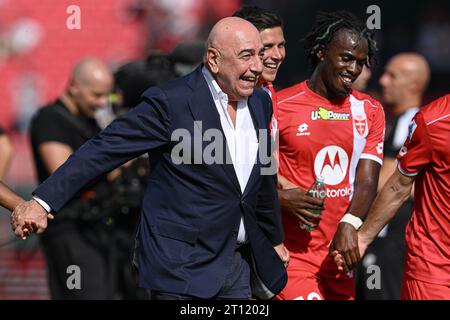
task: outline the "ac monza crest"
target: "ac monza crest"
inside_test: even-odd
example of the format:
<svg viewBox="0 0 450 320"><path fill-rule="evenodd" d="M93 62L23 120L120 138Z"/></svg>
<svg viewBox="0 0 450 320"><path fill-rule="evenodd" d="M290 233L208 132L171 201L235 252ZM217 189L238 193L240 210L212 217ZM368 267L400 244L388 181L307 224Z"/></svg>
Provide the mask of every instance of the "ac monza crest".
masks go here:
<svg viewBox="0 0 450 320"><path fill-rule="evenodd" d="M354 125L354 126L359 135L363 137L366 130L367 124L367 119L365 115L356 115L353 117Z"/></svg>

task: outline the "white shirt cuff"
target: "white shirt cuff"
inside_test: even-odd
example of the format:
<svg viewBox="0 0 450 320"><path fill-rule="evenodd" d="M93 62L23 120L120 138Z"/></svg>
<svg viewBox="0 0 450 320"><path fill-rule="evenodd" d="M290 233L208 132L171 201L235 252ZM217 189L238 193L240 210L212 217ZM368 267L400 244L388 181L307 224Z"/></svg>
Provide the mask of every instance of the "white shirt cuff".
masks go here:
<svg viewBox="0 0 450 320"><path fill-rule="evenodd" d="M33 196L33 199L37 201L48 213L51 212L51 207L43 200L36 196Z"/></svg>

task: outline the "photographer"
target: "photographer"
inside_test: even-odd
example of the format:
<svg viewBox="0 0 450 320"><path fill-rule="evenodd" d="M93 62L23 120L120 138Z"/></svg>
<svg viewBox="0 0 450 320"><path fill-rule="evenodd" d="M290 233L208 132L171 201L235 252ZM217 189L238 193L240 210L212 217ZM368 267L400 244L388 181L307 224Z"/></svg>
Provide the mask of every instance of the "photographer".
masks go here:
<svg viewBox="0 0 450 320"><path fill-rule="evenodd" d="M115 208L106 206L104 199L109 198L111 190L110 181L116 174L113 172L93 183L65 206L56 219L49 223L48 232L42 235L42 243L47 263L49 287L52 299L112 299L113 273L110 237L105 218ZM100 131L94 117L96 111L105 106L113 86L113 78L107 67L101 62L95 59L83 59L73 69L67 89L63 95L53 103L40 109L32 120L30 131L34 158L40 184L52 173L76 150L86 141ZM68 288L68 268L73 265L78 266L81 272L80 287Z"/></svg>

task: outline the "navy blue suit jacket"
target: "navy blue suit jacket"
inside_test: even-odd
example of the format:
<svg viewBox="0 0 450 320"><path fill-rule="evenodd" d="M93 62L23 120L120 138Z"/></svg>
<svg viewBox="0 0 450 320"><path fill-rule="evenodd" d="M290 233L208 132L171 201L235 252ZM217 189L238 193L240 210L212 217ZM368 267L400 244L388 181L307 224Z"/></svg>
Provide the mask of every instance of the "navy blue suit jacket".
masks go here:
<svg viewBox="0 0 450 320"><path fill-rule="evenodd" d="M100 175L144 153L148 153L151 167L148 186L143 200L140 229L139 272L139 285L144 288L208 298L218 293L231 266L241 217L243 215L247 234L257 272L264 285L273 293L277 293L285 286L287 279L285 268L272 246L282 243L283 238L276 186L276 175L260 175L263 166L258 158L245 189L242 193L232 164L223 164L175 164L171 154L172 150L180 141L170 141L175 128L191 132L192 146L194 145L194 130L203 132L212 128L222 130L219 115L200 67L189 75L149 89L143 95L141 103L121 118L114 121L104 130L81 147L52 175L35 190L34 194L48 203L55 212L61 209L80 189ZM270 97L260 89L256 89L248 102L255 128L268 130L272 109ZM183 157L191 157L193 162L197 151L193 149ZM204 140L201 144L203 150L210 142ZM266 140L270 141L269 132L266 130Z"/></svg>

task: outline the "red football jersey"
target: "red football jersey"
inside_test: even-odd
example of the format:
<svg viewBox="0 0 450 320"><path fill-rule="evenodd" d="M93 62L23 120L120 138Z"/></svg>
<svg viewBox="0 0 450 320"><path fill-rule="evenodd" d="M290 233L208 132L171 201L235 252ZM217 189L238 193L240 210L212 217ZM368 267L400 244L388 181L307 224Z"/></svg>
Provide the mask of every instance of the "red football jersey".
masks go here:
<svg viewBox="0 0 450 320"><path fill-rule="evenodd" d="M278 104L277 113L279 133L279 173L303 189L308 189L319 175L324 177L328 195L325 201L325 209L322 213L322 219L317 230L310 232L300 229L298 220L287 214L282 214L286 237L286 245L293 255L309 270L319 271L323 274L333 276L337 275L337 269L333 261L328 257L328 246L333 238L340 220L347 211L352 197L358 161L362 159L369 159L382 164L385 123L384 110L380 103L367 95L356 91L344 99L331 101L315 93L307 87L307 80L277 93Z"/></svg>
<svg viewBox="0 0 450 320"><path fill-rule="evenodd" d="M404 174L410 176L417 175L415 182L414 208L412 217L407 227L406 234L407 250L405 271L409 276L422 281L450 286L450 94L447 95L431 103L419 111L410 124L408 137L398 155L398 169Z"/></svg>
<svg viewBox="0 0 450 320"><path fill-rule="evenodd" d="M276 137L278 128L277 121L277 94L273 86L272 82L264 82L261 88L267 92L270 96L272 100L273 111L273 115L271 121L270 127L271 131L271 135L274 141L276 141Z"/></svg>

